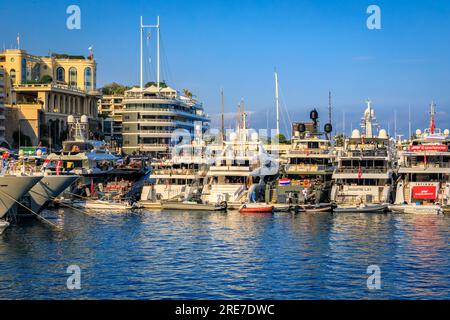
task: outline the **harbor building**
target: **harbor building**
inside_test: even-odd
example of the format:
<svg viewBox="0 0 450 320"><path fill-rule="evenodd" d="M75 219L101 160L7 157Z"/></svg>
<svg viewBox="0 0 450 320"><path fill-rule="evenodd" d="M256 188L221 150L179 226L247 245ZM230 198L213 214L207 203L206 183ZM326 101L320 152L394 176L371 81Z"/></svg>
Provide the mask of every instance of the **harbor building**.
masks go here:
<svg viewBox="0 0 450 320"><path fill-rule="evenodd" d="M123 102L124 96L117 94L115 95L103 95L101 99L98 100L98 114L102 119L102 130L104 134L105 140L115 147L122 147L122 126Z"/></svg>
<svg viewBox="0 0 450 320"><path fill-rule="evenodd" d="M5 73L4 69L0 66L0 147L9 147L8 143L6 142L5 133L6 128L5 127L5 108L4 104L5 94Z"/></svg>
<svg viewBox="0 0 450 320"><path fill-rule="evenodd" d="M177 142L172 139L174 131L178 129L184 129L193 139L195 130L200 129L195 127L200 125L203 132L209 127L210 119L205 113L202 104L191 96L186 96L181 94L173 88L167 87L159 89L153 85L143 89L137 88L133 88L125 92L123 115L123 152L130 155L134 152L147 154L154 157L161 158L168 157L172 146Z"/></svg>
<svg viewBox="0 0 450 320"><path fill-rule="evenodd" d="M100 129L101 125L97 116L97 102L101 95L96 89L96 64L92 52L88 57L63 54L52 54L48 56L40 56L29 54L26 50L16 49L8 49L0 53L0 67L4 67L5 111L6 121L10 124L6 131L6 139L10 144L35 145L41 143L48 146L59 147L67 135L67 115L81 116L88 115L90 132L95 133Z"/></svg>

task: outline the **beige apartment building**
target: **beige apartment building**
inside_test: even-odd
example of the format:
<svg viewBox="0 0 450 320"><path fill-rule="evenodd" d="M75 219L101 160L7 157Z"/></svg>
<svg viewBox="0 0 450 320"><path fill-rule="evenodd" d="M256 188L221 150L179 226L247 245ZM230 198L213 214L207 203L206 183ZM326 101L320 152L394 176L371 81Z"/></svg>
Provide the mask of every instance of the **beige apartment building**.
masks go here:
<svg viewBox="0 0 450 320"><path fill-rule="evenodd" d="M0 53L0 68L4 68L4 91L5 116L8 124L5 131L6 139L11 146L21 144L44 145L58 147L67 135L67 115L80 116L84 114L88 116L90 125L90 130L93 134L100 129L100 122L97 115L97 101L101 95L96 89L96 63L92 55L87 58L80 56L53 54L46 56L37 56L28 53L24 50L14 49L8 49Z"/></svg>
<svg viewBox="0 0 450 320"><path fill-rule="evenodd" d="M106 95L102 96L102 98L98 100L98 115L103 118L102 121L102 126L104 135L106 141L111 142L111 145L118 147L122 147L122 116L124 107L123 103L124 95Z"/></svg>
<svg viewBox="0 0 450 320"><path fill-rule="evenodd" d="M0 67L0 147L9 147L9 145L6 141L5 134L6 127L5 129L5 108L4 104L5 94L5 74L4 69Z"/></svg>

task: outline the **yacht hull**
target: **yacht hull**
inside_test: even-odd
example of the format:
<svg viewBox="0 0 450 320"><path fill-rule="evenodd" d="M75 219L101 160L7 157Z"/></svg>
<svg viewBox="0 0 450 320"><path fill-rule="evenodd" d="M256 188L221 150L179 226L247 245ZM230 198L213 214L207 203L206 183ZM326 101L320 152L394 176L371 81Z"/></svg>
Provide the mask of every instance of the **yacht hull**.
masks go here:
<svg viewBox="0 0 450 320"><path fill-rule="evenodd" d="M440 206L434 205L418 205L411 204L407 205L393 205L389 206L389 208L392 212L396 213L407 214L432 214L436 215L442 213L442 209Z"/></svg>
<svg viewBox="0 0 450 320"><path fill-rule="evenodd" d="M40 181L43 178L39 176L0 176L0 218L3 218L7 213L24 195L28 193L30 189Z"/></svg>
<svg viewBox="0 0 450 320"><path fill-rule="evenodd" d="M1 221L0 219L0 235L2 234L9 225L10 224L6 221Z"/></svg>
<svg viewBox="0 0 450 320"><path fill-rule="evenodd" d="M78 176L64 175L54 175L50 176L44 176L36 185L32 187L29 193L31 200L31 208L34 212L39 213L56 197L58 196L66 189L71 185L79 178Z"/></svg>
<svg viewBox="0 0 450 320"><path fill-rule="evenodd" d="M388 204L366 204L368 205L356 206L351 206L347 207L343 206L339 206L333 210L336 213L383 213L387 211L388 209Z"/></svg>

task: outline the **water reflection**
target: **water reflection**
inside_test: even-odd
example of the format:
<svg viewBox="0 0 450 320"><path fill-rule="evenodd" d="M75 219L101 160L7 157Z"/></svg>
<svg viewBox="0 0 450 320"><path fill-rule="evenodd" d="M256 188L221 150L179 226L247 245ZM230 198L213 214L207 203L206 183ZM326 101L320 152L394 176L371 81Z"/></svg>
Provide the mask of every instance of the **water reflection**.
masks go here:
<svg viewBox="0 0 450 320"><path fill-rule="evenodd" d="M61 210L46 217L63 228L65 232L58 232L33 221L8 229L0 238L0 298L68 298L193 299L298 299L321 298L325 299L412 298L449 298L450 281L447 275L450 270L449 252L448 248L450 217L359 214L309 214L243 215L236 212L169 212L151 211L142 213L89 215L69 210ZM66 267L72 264L78 264L82 270L82 290L75 292L66 289ZM366 286L367 267L373 264L379 265L382 272L382 291L369 291Z"/></svg>

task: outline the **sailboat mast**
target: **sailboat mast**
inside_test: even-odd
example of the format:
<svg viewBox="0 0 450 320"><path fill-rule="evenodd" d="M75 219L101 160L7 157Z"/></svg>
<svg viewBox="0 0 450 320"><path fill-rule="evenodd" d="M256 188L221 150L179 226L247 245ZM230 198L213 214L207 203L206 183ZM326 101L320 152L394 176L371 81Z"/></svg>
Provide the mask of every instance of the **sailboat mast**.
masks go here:
<svg viewBox="0 0 450 320"><path fill-rule="evenodd" d="M411 118L411 105L409 105L408 108L408 123L409 135L408 140L411 139L412 133Z"/></svg>
<svg viewBox="0 0 450 320"><path fill-rule="evenodd" d="M160 91L160 19L158 15L157 18L157 23L156 27L157 31L157 84L158 94Z"/></svg>
<svg viewBox="0 0 450 320"><path fill-rule="evenodd" d="M143 89L143 25L142 20L143 22L143 18L144 17L140 16L140 86L141 92Z"/></svg>
<svg viewBox="0 0 450 320"><path fill-rule="evenodd" d="M277 136L280 132L279 121L279 98L278 79L278 75L276 71L275 72L274 74L275 78L275 91L276 109L276 132Z"/></svg>
<svg viewBox="0 0 450 320"><path fill-rule="evenodd" d="M221 90L221 131L223 141L225 139L224 118L224 96L223 87Z"/></svg>

